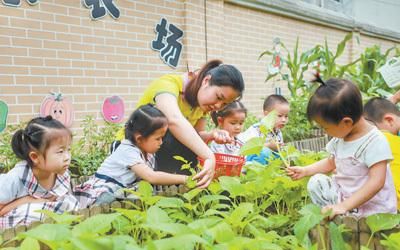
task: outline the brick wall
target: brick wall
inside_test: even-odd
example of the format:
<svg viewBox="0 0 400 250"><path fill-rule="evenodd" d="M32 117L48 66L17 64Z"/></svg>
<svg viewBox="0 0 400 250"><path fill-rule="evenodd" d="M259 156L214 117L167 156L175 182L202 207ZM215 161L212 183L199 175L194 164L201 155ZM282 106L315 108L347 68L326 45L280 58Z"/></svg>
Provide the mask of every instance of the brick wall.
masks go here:
<svg viewBox="0 0 400 250"><path fill-rule="evenodd" d="M123 97L127 106L126 117L133 110L140 95L151 80L166 73L173 72L185 72L187 63L191 69L199 68L207 59L220 58L227 63L236 65L243 73L246 83L244 102L251 112L261 114L262 99L273 92L273 86L282 86L287 93L281 82L265 83L267 60L256 60L261 52L272 47L273 37L280 37L290 50L299 36L301 49L308 49L327 38L333 49L347 32L225 3L221 0L205 1L199 0L175 1L137 0L121 0L115 1L121 12L120 18L116 20L108 15L96 21L90 19L90 11L77 0L51 0L41 1L35 6L28 5L26 1L21 0L21 6L16 8L0 4L0 98L9 105L9 125L25 121L38 114L40 103L49 92L62 92L73 100L75 112L74 130L79 132L80 121L87 115L93 115L101 122L101 104L105 97L116 94ZM185 32L183 40L184 48L177 68L173 69L162 62L157 51L150 49L150 42L156 38L155 26L163 16ZM385 49L395 44L387 40L360 36L361 45L353 43L348 46L340 62L345 63L368 46L379 44Z"/></svg>

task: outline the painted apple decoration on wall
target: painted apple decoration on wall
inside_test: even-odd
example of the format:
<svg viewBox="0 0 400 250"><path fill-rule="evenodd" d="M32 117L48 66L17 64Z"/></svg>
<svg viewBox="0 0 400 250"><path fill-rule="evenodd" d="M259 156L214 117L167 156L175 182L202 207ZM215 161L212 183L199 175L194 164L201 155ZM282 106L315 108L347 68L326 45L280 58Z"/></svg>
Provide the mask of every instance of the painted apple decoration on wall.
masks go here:
<svg viewBox="0 0 400 250"><path fill-rule="evenodd" d="M7 118L8 112L8 107L6 103L0 100L0 132L2 132L6 127Z"/></svg>
<svg viewBox="0 0 400 250"><path fill-rule="evenodd" d="M49 115L56 119L62 123L67 127L71 127L73 120L73 107L71 101L66 97L61 94L63 93L51 93L51 95L47 96L43 101L40 108L40 116L44 117Z"/></svg>
<svg viewBox="0 0 400 250"><path fill-rule="evenodd" d="M113 96L106 98L103 103L102 109L102 113L105 120L112 123L119 123L123 120L124 116L125 108L124 102L122 98L118 96Z"/></svg>

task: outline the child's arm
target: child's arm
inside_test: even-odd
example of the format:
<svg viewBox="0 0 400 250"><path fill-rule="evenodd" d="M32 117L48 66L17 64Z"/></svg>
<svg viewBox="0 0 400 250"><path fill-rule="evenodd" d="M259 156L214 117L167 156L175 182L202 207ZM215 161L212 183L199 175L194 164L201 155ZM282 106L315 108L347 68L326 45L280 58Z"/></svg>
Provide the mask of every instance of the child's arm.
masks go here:
<svg viewBox="0 0 400 250"><path fill-rule="evenodd" d="M297 166L285 168L287 173L293 180L297 180L307 176L311 176L318 173L328 173L333 171L336 167L334 161L334 157L329 157L325 159L324 159L312 164L305 167L295 167Z"/></svg>
<svg viewBox="0 0 400 250"><path fill-rule="evenodd" d="M234 139L230 137L229 132L224 130L216 129L214 129L210 131L206 131L206 123L207 123L206 119L203 118L198 121L197 122L194 128L198 133L204 142L208 144L210 141L214 141L220 144L231 143Z"/></svg>
<svg viewBox="0 0 400 250"><path fill-rule="evenodd" d="M280 146L284 144L280 143L279 143L275 141L270 141L272 142L265 143L264 146L269 148L270 149L274 151L278 151L278 143Z"/></svg>
<svg viewBox="0 0 400 250"><path fill-rule="evenodd" d="M383 187L385 183L386 179L387 162L386 160L377 163L371 166L368 173L368 179L362 187L347 199L337 204L324 207L322 212L327 212L328 210L332 210L330 217L332 218L336 215L345 213L351 210L360 206L369 200L379 192Z"/></svg>
<svg viewBox="0 0 400 250"><path fill-rule="evenodd" d="M0 216L2 216L6 214L17 207L28 203L37 203L50 201L50 200L38 198L35 198L31 196L27 195L28 196L21 197L7 204L1 204L0 207Z"/></svg>
<svg viewBox="0 0 400 250"><path fill-rule="evenodd" d="M155 171L146 165L144 164L137 164L133 166L132 165L131 170L139 177L147 181L152 184L159 185L185 184L187 180L188 176L184 175L176 174L172 174L164 172L159 171Z"/></svg>

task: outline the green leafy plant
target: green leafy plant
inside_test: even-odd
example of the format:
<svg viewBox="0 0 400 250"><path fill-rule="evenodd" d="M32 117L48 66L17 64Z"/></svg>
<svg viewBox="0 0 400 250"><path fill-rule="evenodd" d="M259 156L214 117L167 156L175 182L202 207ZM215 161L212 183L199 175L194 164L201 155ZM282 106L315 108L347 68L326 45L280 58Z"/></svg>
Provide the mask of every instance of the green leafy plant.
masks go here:
<svg viewBox="0 0 400 250"><path fill-rule="evenodd" d="M346 74L355 84L357 84L364 97L377 96L385 96L394 91L389 87L388 87L380 73L377 70L384 65L389 58L389 54L396 48L392 47L388 49L382 54L380 46L374 44L374 46L366 48L364 52L360 56L358 64L353 65L347 69ZM400 57L400 53L396 55Z"/></svg>
<svg viewBox="0 0 400 250"><path fill-rule="evenodd" d="M22 124L8 126L1 134L0 132L0 171L4 173L7 172L12 169L15 165L20 159L17 158L12 149L11 144L12 137L14 133L18 130L23 128L26 124L24 123L20 123Z"/></svg>
<svg viewBox="0 0 400 250"><path fill-rule="evenodd" d="M312 133L315 128L308 120L306 116L306 112L308 101L308 96L298 96L289 100L290 104L290 109L288 117L289 117L288 123L286 125L282 130L283 137L285 142L288 142L296 140L300 140L312 137L313 135Z"/></svg>
<svg viewBox="0 0 400 250"><path fill-rule="evenodd" d="M345 65L340 65L336 63L337 59L343 54L346 44L353 38L352 33L348 33L344 38L337 46L335 54L331 51L328 45L327 39L326 38L324 46L318 45L315 48L319 56L318 59L318 64L314 66L320 73L324 79L328 79L332 77L342 78L346 70L353 65L357 63L361 59L357 59Z"/></svg>
<svg viewBox="0 0 400 250"><path fill-rule="evenodd" d="M396 214L374 214L366 218L366 222L369 227L371 231L371 235L369 239L368 238L367 247L368 247L375 233L384 230L392 229L400 223L400 215Z"/></svg>
<svg viewBox="0 0 400 250"><path fill-rule="evenodd" d="M279 41L277 44L283 47L286 53L286 57L281 59L284 65L286 65L289 73L285 73L285 70L280 70L276 73L270 74L267 75L266 82L275 77L275 76L279 76L287 82L287 86L290 92L291 97L293 98L304 95L308 95L310 86L306 84L303 78L303 73L308 69L310 64L319 58L318 47L316 47L301 53L299 51L299 38L297 38L295 46L292 55L283 42ZM262 52L258 59L260 59L266 55L272 56L275 52L268 50L263 52Z"/></svg>
<svg viewBox="0 0 400 250"><path fill-rule="evenodd" d="M77 142L72 145L72 159L70 169L73 174L81 176L86 175L92 175L102 163L109 153L109 148L111 144L115 139L115 132L122 126L120 125L106 122L103 127L99 127L96 122L92 116L87 116L84 120L81 126L83 130L83 135Z"/></svg>

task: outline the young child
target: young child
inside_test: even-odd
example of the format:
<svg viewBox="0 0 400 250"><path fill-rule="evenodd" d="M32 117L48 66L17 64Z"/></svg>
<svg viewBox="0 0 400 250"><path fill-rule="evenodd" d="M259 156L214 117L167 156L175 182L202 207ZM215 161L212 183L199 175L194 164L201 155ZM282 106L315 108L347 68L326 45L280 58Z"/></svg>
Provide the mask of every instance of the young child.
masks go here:
<svg viewBox="0 0 400 250"><path fill-rule="evenodd" d="M256 161L264 165L268 163L268 159L275 157L275 153L278 149L278 145L283 145L283 136L281 130L287 124L288 120L288 116L290 109L289 103L283 96L279 95L271 95L266 98L264 102L263 109L264 116L266 116L272 111L276 111L277 114L275 124L273 129L274 131L267 134L265 144L265 146L259 155L252 155L246 157L247 162ZM252 138L262 136L262 132L260 130L260 123L256 123L248 128L246 131L238 135L237 137L243 144Z"/></svg>
<svg viewBox="0 0 400 250"><path fill-rule="evenodd" d="M236 139L231 143L223 144L219 144L213 141L208 145L214 153L220 153L234 155L239 155L240 148L242 144L236 137L242 130L247 114L247 110L241 102L236 101L229 104L219 111L215 111L211 113L212 120L218 128L229 132L229 137Z"/></svg>
<svg viewBox="0 0 400 250"><path fill-rule="evenodd" d="M366 119L370 121L375 125L382 131L389 143L394 159L390 164L391 171L393 178L395 187L397 194L397 208L400 209L400 135L399 137L400 129L400 112L395 105L390 101L386 99L382 98L373 98L367 102L364 107L364 115Z"/></svg>
<svg viewBox="0 0 400 250"><path fill-rule="evenodd" d="M119 197L117 191L122 188L134 188L140 179L146 180L152 184L160 185L181 184L185 184L188 177L187 175L172 174L158 171L154 171L155 165L155 153L160 147L162 143L162 139L166 132L168 123L166 118L161 111L149 104L140 107L131 115L125 126L125 138L112 154L105 159L93 177L85 183L75 188L75 194L80 200L81 207L86 207L94 203L98 204L109 203Z"/></svg>
<svg viewBox="0 0 400 250"><path fill-rule="evenodd" d="M43 219L44 215L34 211L39 210L48 210L59 213L66 211L76 210L78 207L78 202L72 193L70 186L70 177L67 171L71 160L70 147L72 136L71 132L63 125L58 121L49 116L42 118L34 118L29 122L24 130L19 130L12 136L12 148L17 157L23 160L7 173L0 175L0 229L10 228L19 225L27 225L34 221L38 221Z"/></svg>
<svg viewBox="0 0 400 250"><path fill-rule="evenodd" d="M342 214L351 214L359 217L363 217L377 213L396 213L396 196L391 173L388 167L388 162L393 159L389 145L381 132L363 118L363 108L361 94L358 88L348 80L340 79L331 79L325 82L316 74L316 80L321 84L310 99L307 108L308 119L317 122L329 136L335 137L327 145L326 150L330 153L330 157L305 167L288 167L286 171L292 179L297 180L307 176L311 176L307 186L312 202L322 207L322 213L331 210L330 218ZM333 173L333 177L329 177L323 173Z"/></svg>

